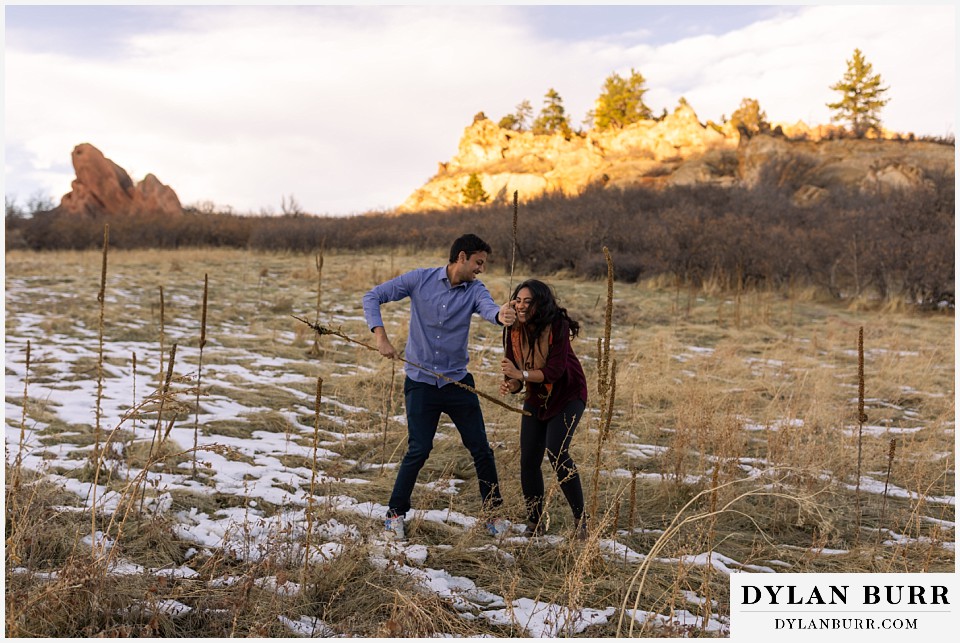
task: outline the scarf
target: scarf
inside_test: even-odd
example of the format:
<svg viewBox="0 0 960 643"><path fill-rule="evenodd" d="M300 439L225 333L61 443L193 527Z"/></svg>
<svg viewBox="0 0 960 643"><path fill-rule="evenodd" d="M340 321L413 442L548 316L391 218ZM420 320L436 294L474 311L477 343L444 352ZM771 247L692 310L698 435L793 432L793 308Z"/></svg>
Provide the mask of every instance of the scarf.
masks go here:
<svg viewBox="0 0 960 643"><path fill-rule="evenodd" d="M541 370L545 367L550 346L552 342L552 327L546 328L537 339L534 345L530 346L526 333L522 332L518 323L510 331L510 339L515 363L519 366L520 370ZM537 394L545 406L553 389L553 384L544 382L540 384L542 391ZM533 384L530 383L528 396L529 400L534 394Z"/></svg>

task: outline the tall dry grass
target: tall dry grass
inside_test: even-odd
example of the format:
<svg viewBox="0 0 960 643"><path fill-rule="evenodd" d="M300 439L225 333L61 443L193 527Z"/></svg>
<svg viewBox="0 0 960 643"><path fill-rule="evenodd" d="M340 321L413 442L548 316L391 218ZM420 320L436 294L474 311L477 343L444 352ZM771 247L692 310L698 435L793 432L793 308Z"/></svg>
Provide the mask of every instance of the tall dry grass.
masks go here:
<svg viewBox="0 0 960 643"><path fill-rule="evenodd" d="M315 316L351 337L366 337L358 299L371 285L411 267L444 263L443 254L325 252L325 309L317 311L319 267L302 255L216 251L110 252L110 286L117 294L103 325L103 344L131 340L145 347L172 339L170 354L142 361L143 372L162 372L155 391L136 399L103 440L110 444L129 431L128 445L115 457L102 448L94 471L119 456L127 477L111 472L116 504L94 510L50 480L56 475L81 475L53 459L46 468L24 469L25 456L58 445L79 447L80 436L95 440L93 426L82 436L31 390L60 378L41 340L17 338L18 321L27 311L44 310L44 325L66 335L98 327L98 308L59 294L96 282L101 261L95 253L7 254L8 345L25 349L8 359L26 367L19 410L6 472L6 635L11 636L288 636L282 618L316 618L337 634L360 636L524 636L526 629L463 618L449 599L427 592L396 569L417 564L398 556L377 567L376 519L339 510L332 499L345 494L359 502L385 504L406 431L392 420L396 370L366 349L332 335L319 338L320 356L306 356L316 336L289 315ZM591 493L591 527L586 544L566 538L574 529L555 480L547 487L546 509L553 519L546 540L493 544L478 530L414 518L409 535L430 552L426 566L468 579L507 602L528 597L573 608L618 608L610 622L587 629L589 636L676 636L683 632L634 624L625 610L693 611L701 636L715 611L689 602L689 593L726 604L726 573L694 561L733 559L744 565L790 564L789 571L952 571L953 507L930 499L953 494L954 351L952 317L899 310L840 307L803 292L788 300L770 292L720 288L691 292L681 306L671 284L626 284L546 276L585 330L575 347L589 378L591 403L572 446L574 461L599 463L582 475ZM171 510L162 511L157 474L172 474L206 449L240 462L254 460L250 454L216 445L217 436L253 438L254 430L278 431L313 454L287 463L307 469L302 520L287 519L279 506L250 510L245 494L173 490ZM443 426L420 482L458 484L459 494L441 493L442 484L415 490L416 507L481 515L471 462L453 432ZM516 413L483 401L509 518L522 519ZM237 558L228 547L200 548L177 534L177 510L213 512L222 507L246 509L230 531L259 558ZM286 385L223 378L200 390L200 367L207 378L221 365L250 363L252 354L282 361ZM496 389L499 331L475 323L470 357L479 390ZM357 527L361 538L342 540L342 555L324 563L310 558L324 537L320 526L331 519ZM200 421L204 395L217 395L271 411L239 419ZM194 434L210 439L189 449L175 444L171 432L191 397L195 406ZM505 301L513 277L497 267L483 278L498 301ZM407 311L401 305L384 311L392 335L404 336ZM211 306L198 302L190 275L211 274ZM188 351L198 351L210 336L195 377L182 375ZM122 559L145 567L141 573L120 575L110 565ZM151 571L163 567L195 570L195 577L170 577ZM858 487L862 475L881 483L882 494ZM159 336L151 293L161 288ZM270 534L256 538L259 523L277 519ZM165 611L173 601L191 608L184 616ZM338 452L335 459L318 456L320 445ZM91 379L94 371L80 366L73 377ZM298 592L276 592L291 583ZM870 420L850 422L862 411Z"/></svg>

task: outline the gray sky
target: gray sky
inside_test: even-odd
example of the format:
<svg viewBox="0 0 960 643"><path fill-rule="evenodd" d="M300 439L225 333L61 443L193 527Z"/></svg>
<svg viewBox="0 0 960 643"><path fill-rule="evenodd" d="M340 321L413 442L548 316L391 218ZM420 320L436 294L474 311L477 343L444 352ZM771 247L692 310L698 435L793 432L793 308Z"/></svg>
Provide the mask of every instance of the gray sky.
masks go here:
<svg viewBox="0 0 960 643"><path fill-rule="evenodd" d="M295 6L35 6L5 5L4 91L5 195L20 202L41 193L58 203L74 176L69 154L77 143L90 142L139 181L149 172L173 188L185 206L206 201L242 212L280 212L282 198L291 196L310 214L349 214L396 207L455 154L461 135L479 110L497 120L526 98L538 112L548 89L557 90L575 127L581 124L608 75L636 70L646 78L646 102L656 114L686 98L703 122L729 116L745 97L756 98L772 122L829 123L827 104L839 96L828 87L841 79L854 49L859 47L890 89L882 118L888 129L940 137L955 134L956 14L952 4L900 5L632 5L586 6L545 5Z"/></svg>

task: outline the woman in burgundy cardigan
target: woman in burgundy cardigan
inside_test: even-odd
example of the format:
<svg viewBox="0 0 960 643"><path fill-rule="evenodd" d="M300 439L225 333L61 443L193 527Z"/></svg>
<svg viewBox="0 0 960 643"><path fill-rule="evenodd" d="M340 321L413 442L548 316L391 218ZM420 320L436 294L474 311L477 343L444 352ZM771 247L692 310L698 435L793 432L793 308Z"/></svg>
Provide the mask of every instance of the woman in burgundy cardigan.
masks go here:
<svg viewBox="0 0 960 643"><path fill-rule="evenodd" d="M583 492L577 468L569 453L572 437L586 406L587 388L583 369L571 346L571 339L578 335L581 325L569 317L565 308L560 307L551 288L541 281L532 279L518 285L510 299L517 312L517 320L508 330L505 345L505 358L500 362L504 379L500 387L500 394L518 393L526 387L527 392L523 407L531 415L522 417L520 429L520 450L521 484L528 514L527 535L536 536L545 532L547 525L543 515L544 487L541 464L546 453L573 514L576 538L586 538L587 530Z"/></svg>

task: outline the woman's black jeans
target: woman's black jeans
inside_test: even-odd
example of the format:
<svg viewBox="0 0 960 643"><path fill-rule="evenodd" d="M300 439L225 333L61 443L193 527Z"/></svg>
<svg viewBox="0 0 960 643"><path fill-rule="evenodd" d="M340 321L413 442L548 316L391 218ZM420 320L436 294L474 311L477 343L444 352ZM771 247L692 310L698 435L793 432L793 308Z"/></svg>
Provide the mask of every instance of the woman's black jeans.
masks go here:
<svg viewBox="0 0 960 643"><path fill-rule="evenodd" d="M584 513L584 500L581 482L577 468L569 453L569 449L574 432L585 409L585 402L576 398L567 403L560 413L546 421L536 418L536 409L527 403L523 407L533 415L521 417L520 434L520 450L521 486L527 508L529 525L536 526L542 517L544 497L544 481L540 466L546 453L575 519L579 523Z"/></svg>

